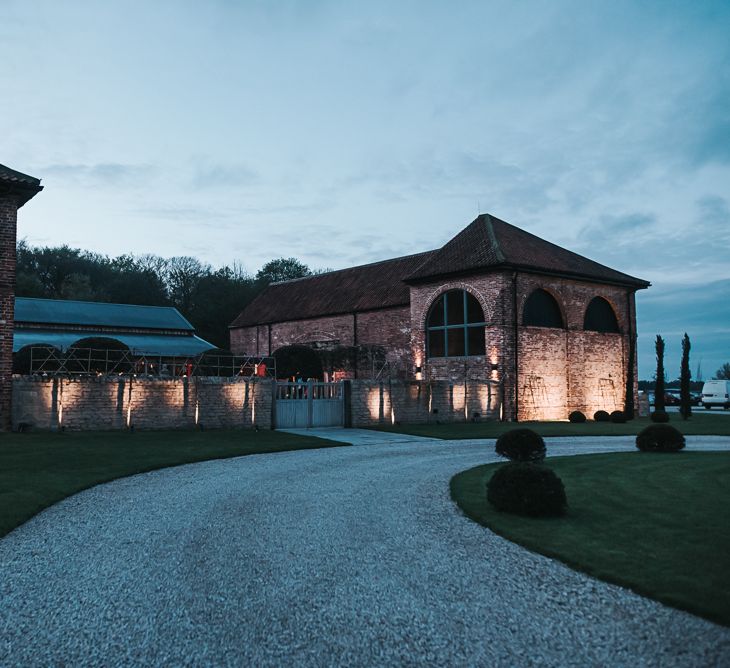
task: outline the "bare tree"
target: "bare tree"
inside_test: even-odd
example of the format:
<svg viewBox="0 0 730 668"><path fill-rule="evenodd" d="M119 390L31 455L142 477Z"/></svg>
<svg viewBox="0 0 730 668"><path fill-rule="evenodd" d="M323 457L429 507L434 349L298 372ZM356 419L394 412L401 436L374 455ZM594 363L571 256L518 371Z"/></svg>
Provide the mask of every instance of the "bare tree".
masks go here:
<svg viewBox="0 0 730 668"><path fill-rule="evenodd" d="M730 363L724 363L716 372L715 376L717 379L724 380L722 379L730 380Z"/></svg>

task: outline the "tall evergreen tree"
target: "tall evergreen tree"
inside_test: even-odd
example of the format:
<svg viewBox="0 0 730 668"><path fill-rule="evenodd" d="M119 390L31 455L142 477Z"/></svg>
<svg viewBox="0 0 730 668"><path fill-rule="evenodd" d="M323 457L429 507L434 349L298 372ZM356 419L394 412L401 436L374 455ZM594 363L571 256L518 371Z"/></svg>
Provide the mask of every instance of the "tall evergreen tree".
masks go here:
<svg viewBox="0 0 730 668"><path fill-rule="evenodd" d="M665 382L664 359L665 342L661 336L657 334L655 343L657 364L655 391L655 411L665 411Z"/></svg>
<svg viewBox="0 0 730 668"><path fill-rule="evenodd" d="M690 344L690 340L686 332L682 341L682 355L680 375L680 409L683 419L688 419L692 413L691 404L690 387L691 373L689 364Z"/></svg>

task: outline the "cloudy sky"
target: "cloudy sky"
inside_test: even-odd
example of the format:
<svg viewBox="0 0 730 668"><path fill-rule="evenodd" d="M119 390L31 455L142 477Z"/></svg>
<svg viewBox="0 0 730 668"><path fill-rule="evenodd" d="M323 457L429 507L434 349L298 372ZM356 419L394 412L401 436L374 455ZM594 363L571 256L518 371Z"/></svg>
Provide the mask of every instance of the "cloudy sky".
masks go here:
<svg viewBox="0 0 730 668"><path fill-rule="evenodd" d="M252 273L273 256L296 256L313 267L337 268L439 247L481 212L489 212L545 238L654 283L639 296L640 378L652 377L654 334L667 338L668 377L678 375L681 334L686 330L693 340L693 373L699 361L707 378L730 354L730 2L468 2L186 1L0 0L0 58L3 64L0 112L0 162L43 179L45 191L22 210L18 235L35 244L68 244L113 255L123 252L194 255L215 265L239 261Z"/></svg>

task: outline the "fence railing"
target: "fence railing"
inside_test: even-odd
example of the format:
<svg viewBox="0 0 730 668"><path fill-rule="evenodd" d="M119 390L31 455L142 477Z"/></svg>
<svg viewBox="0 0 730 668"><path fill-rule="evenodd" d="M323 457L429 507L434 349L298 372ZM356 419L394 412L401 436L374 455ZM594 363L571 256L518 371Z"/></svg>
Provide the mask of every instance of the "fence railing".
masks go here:
<svg viewBox="0 0 730 668"><path fill-rule="evenodd" d="M342 382L323 382L317 381L299 382L277 381L275 388L275 400L305 400L309 398L319 400L338 400L342 398Z"/></svg>
<svg viewBox="0 0 730 668"><path fill-rule="evenodd" d="M130 350L83 348L71 348L65 352L49 346L33 346L23 351L23 358L15 360L14 372L35 375L143 375L165 377L196 376L236 377L243 376L276 377L276 361L272 356L243 356L212 353L203 353L196 356L169 356L140 353Z"/></svg>

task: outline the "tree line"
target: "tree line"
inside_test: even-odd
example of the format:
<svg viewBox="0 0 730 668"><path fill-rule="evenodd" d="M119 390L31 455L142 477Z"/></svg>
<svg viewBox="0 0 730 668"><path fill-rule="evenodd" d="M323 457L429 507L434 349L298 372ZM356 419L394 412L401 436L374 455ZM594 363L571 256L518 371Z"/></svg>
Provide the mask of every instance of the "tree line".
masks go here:
<svg viewBox="0 0 730 668"><path fill-rule="evenodd" d="M17 296L176 307L194 326L198 335L220 348L228 349L228 326L245 306L269 283L310 275L315 272L295 258L280 258L269 261L254 274L250 274L238 263L217 268L190 256L177 256L166 258L152 254L125 254L113 257L65 245L54 247L35 247L22 240L17 243Z"/></svg>

